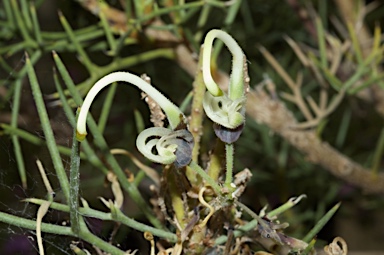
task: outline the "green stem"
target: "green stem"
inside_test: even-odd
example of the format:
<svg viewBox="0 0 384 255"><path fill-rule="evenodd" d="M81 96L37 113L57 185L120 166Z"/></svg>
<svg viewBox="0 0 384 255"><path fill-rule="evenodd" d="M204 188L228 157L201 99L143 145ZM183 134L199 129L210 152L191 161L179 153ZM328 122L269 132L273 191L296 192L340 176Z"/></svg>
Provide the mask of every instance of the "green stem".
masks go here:
<svg viewBox="0 0 384 255"><path fill-rule="evenodd" d="M327 69L327 57L326 46L324 28L322 22L323 21L319 18L316 18L316 25L317 33L319 48L321 64L321 66L323 70Z"/></svg>
<svg viewBox="0 0 384 255"><path fill-rule="evenodd" d="M184 3L186 4L171 6L166 8L162 8L154 11L149 14L143 16L136 21L136 23L140 24L151 19L162 15L167 14L173 11L178 11L180 10L194 8L202 6L206 4L205 1L197 1L199 2Z"/></svg>
<svg viewBox="0 0 384 255"><path fill-rule="evenodd" d="M134 183L136 187L138 187L143 179L147 176L145 172L143 170L139 170L139 171L135 176L134 182L132 183Z"/></svg>
<svg viewBox="0 0 384 255"><path fill-rule="evenodd" d="M102 25L104 29L106 38L109 46L110 48L110 54L111 52L113 56L114 55L116 54L115 48L116 50L116 42L112 32L109 24L103 12L99 12L101 13L99 14Z"/></svg>
<svg viewBox="0 0 384 255"><path fill-rule="evenodd" d="M32 29L32 20L30 16L29 7L27 1L28 0L19 0L21 6L21 10L22 18L25 23L25 25L28 31L31 31Z"/></svg>
<svg viewBox="0 0 384 255"><path fill-rule="evenodd" d="M81 45L80 44L71 27L68 22L64 16L60 11L59 13L59 18L61 23L65 30L68 35L68 36L75 47L77 51L81 58L81 60L84 64L88 71L92 73L92 72L94 65L91 61Z"/></svg>
<svg viewBox="0 0 384 255"><path fill-rule="evenodd" d="M102 212L88 207L79 207L80 214L87 217L91 217L96 218L102 220L116 221L121 223L129 227L137 230L143 232L147 231L152 233L155 236L166 239L171 242L176 242L177 238L176 234L146 225L126 216L119 210L116 211L116 216L117 217L113 218L111 213ZM69 206L55 202L50 205L50 208L64 212L69 212L70 210ZM23 201L40 205L46 200L30 198Z"/></svg>
<svg viewBox="0 0 384 255"><path fill-rule="evenodd" d="M36 8L32 1L30 4L30 10L32 18L32 22L36 39L37 43L40 44L42 43L42 37L40 28L38 20L36 13Z"/></svg>
<svg viewBox="0 0 384 255"><path fill-rule="evenodd" d="M78 29L74 31L73 32L79 42L86 40L92 39L96 39L94 38L89 38L89 35L96 35L97 33L97 37L100 37L104 35L104 32L101 30L99 25L95 24L96 25L92 25L82 28ZM68 39L68 34L65 32L58 32L52 31L46 32L42 31L42 38L45 40L50 40L55 41L64 40L68 42L67 37Z"/></svg>
<svg viewBox="0 0 384 255"><path fill-rule="evenodd" d="M124 11L125 11L126 19L128 20L133 16L133 12L131 2L131 0L125 0Z"/></svg>
<svg viewBox="0 0 384 255"><path fill-rule="evenodd" d="M181 103L179 107L179 109L183 112L187 111L189 107L191 104L191 102L193 98L193 91L190 91L185 97Z"/></svg>
<svg viewBox="0 0 384 255"><path fill-rule="evenodd" d="M384 128L383 128L380 135L379 140L376 147L374 154L373 161L372 169L372 173L376 176L378 175L378 173L382 159L382 157L384 149Z"/></svg>
<svg viewBox="0 0 384 255"><path fill-rule="evenodd" d="M47 142L36 136L28 132L21 129L15 128L9 125L4 123L0 123L0 127L2 128L4 133L7 134L21 138L26 141L32 144L40 146L45 144L46 146ZM59 152L64 155L69 156L70 156L71 152L71 149L67 147L61 146L57 146ZM86 159L91 160L86 157L84 153L81 153L80 155L82 159Z"/></svg>
<svg viewBox="0 0 384 255"><path fill-rule="evenodd" d="M193 95L189 125L189 129L193 135L194 141L194 146L192 152L192 161L198 162L199 155L200 149L200 142L202 134L202 125L204 113L202 101L203 103L204 94L206 89L204 83L201 69L199 69L195 76L193 84ZM198 185L200 181L197 176L191 168L187 166L186 171L186 175L192 186ZM202 51L200 51L199 60L198 66L201 66L202 58Z"/></svg>
<svg viewBox="0 0 384 255"><path fill-rule="evenodd" d="M87 34L81 35L83 34L76 36L77 42L82 43L81 46L82 48L89 46L89 50L92 51L92 50L96 50L96 45L99 45L97 49L99 51L103 51L107 50L107 44L105 41L101 41L98 43L94 44L90 43L103 35L103 31L94 31L96 32L91 32ZM43 49L47 52L54 50L59 52L62 51L67 51L76 52L77 50L76 46L73 44L68 44L68 40L66 39L57 40L53 39L49 39L51 40L46 43L46 45Z"/></svg>
<svg viewBox="0 0 384 255"><path fill-rule="evenodd" d="M312 254L312 252L316 242L316 238L312 239L311 241L305 249L299 254L304 255ZM322 2L321 0L320 2Z"/></svg>
<svg viewBox="0 0 384 255"><path fill-rule="evenodd" d="M115 71L118 70L124 69L128 67L153 60L153 59L162 57L171 59L175 57L174 49L157 49L147 52L146 52L125 58L121 59L117 59L110 64L106 66L100 67L95 67L93 72L96 72L98 75L91 76L88 80L85 81L76 85L77 89L81 94L85 94L97 81L102 76ZM56 93L52 94L52 98L58 97ZM65 68L62 61L60 65L63 68ZM67 96L68 91L64 92ZM53 56L57 55L55 51Z"/></svg>
<svg viewBox="0 0 384 255"><path fill-rule="evenodd" d="M306 195L303 194L298 197L295 197L291 198L285 203L277 208L276 208L268 213L267 212L267 217L271 218L275 216L279 215L284 212L288 210L294 206L298 203L304 198L306 198Z"/></svg>
<svg viewBox="0 0 384 255"><path fill-rule="evenodd" d="M217 137L215 145L213 149L213 153L211 154L210 159L208 165L207 173L213 180L217 182L220 176L222 169L222 157L224 154L225 147L223 142L219 139Z"/></svg>
<svg viewBox="0 0 384 255"><path fill-rule="evenodd" d="M177 175L173 173L175 169L170 168L165 170L166 172L168 186L170 199L171 199L172 208L175 214L176 219L182 230L183 229L184 229L186 224L185 221L186 220L184 206L184 202L181 195L182 193L179 188L178 190L177 179Z"/></svg>
<svg viewBox="0 0 384 255"><path fill-rule="evenodd" d="M36 231L36 221L27 219L2 212L0 212L0 222L1 222L18 227L32 230ZM75 236L70 227L65 227L47 223L42 223L41 226L41 231L47 233L58 235ZM46 200L41 200L44 201Z"/></svg>
<svg viewBox="0 0 384 255"><path fill-rule="evenodd" d="M286 203L268 213L267 214L267 218L271 218L280 214L286 211L291 208L298 203L301 199L305 197L305 195L301 195L301 196L289 199ZM258 223L258 221L259 220L255 219L240 227L234 231L234 236L237 237L244 235L246 233L255 229ZM215 244L218 245L225 243L228 239L227 236L220 236L215 240Z"/></svg>
<svg viewBox="0 0 384 255"><path fill-rule="evenodd" d="M348 30L352 43L352 47L354 50L356 59L358 64L361 65L363 64L363 54L362 52L360 43L358 38L356 32L354 25L353 26L351 22L348 22L347 25Z"/></svg>
<svg viewBox="0 0 384 255"><path fill-rule="evenodd" d="M164 228L163 224L154 216L152 210L145 201L142 196L137 187L133 184L127 181L126 175L114 157L110 152L107 144L104 138L98 130L97 124L95 122L92 117L88 117L88 124L90 129L93 134L94 139L96 144L105 154L105 158L107 162L112 168L119 180L122 186L141 209L148 219L155 227L160 228Z"/></svg>
<svg viewBox="0 0 384 255"><path fill-rule="evenodd" d="M221 189L219 185L201 168L195 161L191 161L191 162L189 165L190 168L198 173L205 181L206 182L211 186L217 195L221 194Z"/></svg>
<svg viewBox="0 0 384 255"><path fill-rule="evenodd" d="M86 252L82 250L74 244L71 244L70 247L73 252L77 255L89 255L89 253L86 253Z"/></svg>
<svg viewBox="0 0 384 255"><path fill-rule="evenodd" d="M19 173L22 185L25 190L27 187L27 183L25 165L24 163L22 151L20 146L19 139L17 135L12 135L12 141L14 148L15 155ZM17 128L19 111L20 105L20 101L22 85L22 81L23 80L20 79L16 80L14 85L15 87L12 112L11 125L12 128Z"/></svg>
<svg viewBox="0 0 384 255"><path fill-rule="evenodd" d="M34 99L37 107L38 113L43 130L46 140L48 149L58 178L65 197L66 201L69 202L70 193L69 188L69 184L67 176L57 147L55 138L51 127L49 118L45 107L43 98L36 75L31 62L28 56L26 56L26 62L27 70Z"/></svg>
<svg viewBox="0 0 384 255"><path fill-rule="evenodd" d="M195 144L192 153L192 160L197 162L199 154L200 148L201 131L203 119L203 102L204 94L206 90L204 83L203 76L201 69L200 68L196 74L195 79L193 83L193 97L191 109L191 118L189 122L190 127L189 130L191 131L194 138L194 142ZM202 50L201 48L200 53L198 66L201 66L202 62Z"/></svg>
<svg viewBox="0 0 384 255"><path fill-rule="evenodd" d="M4 59L0 54L0 65L4 70L6 72L13 76L12 73L14 70ZM4 83L1 84L6 84L4 79ZM7 78L7 82L9 79L10 78Z"/></svg>
<svg viewBox="0 0 384 255"><path fill-rule="evenodd" d="M11 6L10 0L3 0L3 5L5 13L7 18L7 22L8 22L10 27L13 28L15 27L14 21L14 17Z"/></svg>
<svg viewBox="0 0 384 255"><path fill-rule="evenodd" d="M14 147L14 151L16 159L18 171L20 176L21 182L23 189L27 189L27 180L25 166L24 162L23 155L20 144L19 139L16 135L12 135L12 142Z"/></svg>
<svg viewBox="0 0 384 255"><path fill-rule="evenodd" d="M226 16L224 21L224 25L227 29L235 20L235 19L238 15L241 5L242 2L245 2L243 1L236 1L228 8L227 12L227 16Z"/></svg>
<svg viewBox="0 0 384 255"><path fill-rule="evenodd" d="M96 236L91 233L87 230L84 230L80 232L78 237L103 250L112 254L119 254L123 255L127 253L125 253L119 249ZM17 227L24 228L32 230L36 230L36 221L27 219L20 217L1 212L0 213L0 221ZM72 231L70 227L66 227L45 223L41 223L41 231L47 233L55 234L56 235L61 235L77 237ZM87 228L84 222L82 222L81 228L85 229ZM42 200L43 202L46 200Z"/></svg>
<svg viewBox="0 0 384 255"><path fill-rule="evenodd" d="M6 46L2 47L0 50L0 54L6 54L7 58L9 56L11 56L15 53L26 49L27 48L34 46L32 45L34 44L29 41L23 41L16 43Z"/></svg>
<svg viewBox="0 0 384 255"><path fill-rule="evenodd" d="M360 64L356 71L354 73L348 80L344 82L343 86L343 90L344 89L350 93L349 91L353 85L357 83L364 75L371 71L371 67L361 64Z"/></svg>
<svg viewBox="0 0 384 255"><path fill-rule="evenodd" d="M16 24L17 24L19 28L24 41L33 42L33 41L29 35L27 29L26 25L23 20L20 13L21 12L19 8L18 4L16 0L11 0L11 4L13 11L14 16L16 20Z"/></svg>
<svg viewBox="0 0 384 255"><path fill-rule="evenodd" d="M9 66L0 55L0 64L4 69L9 70L9 75L17 79L21 79L24 78L24 77L27 72L27 67L26 65L21 68L19 72L15 72L14 68L9 68ZM39 60L42 54L40 50L36 50L32 55L30 59L33 66ZM8 51L7 54L9 53Z"/></svg>
<svg viewBox="0 0 384 255"><path fill-rule="evenodd" d="M135 40L131 35L135 28L131 27L129 28L128 28L126 32L123 33L125 34L119 35L121 36L117 39L116 44L115 51L115 55L118 55L123 47L126 45L132 44L132 43L136 42L136 38Z"/></svg>
<svg viewBox="0 0 384 255"><path fill-rule="evenodd" d="M143 12L143 6L142 8L143 4L144 6L143 1L139 0L133 0L134 10L135 8L135 14L137 18L138 18L142 17L144 13Z"/></svg>
<svg viewBox="0 0 384 255"><path fill-rule="evenodd" d="M80 228L81 230L79 234L79 237L84 240L93 245L110 254L119 255L125 255L126 253L120 249L116 247L96 236L89 231L83 219L81 218L80 224Z"/></svg>
<svg viewBox="0 0 384 255"><path fill-rule="evenodd" d="M109 115L113 100L116 91L117 85L117 83L113 83L108 91L107 95L104 101L98 124L99 129L101 133L104 133L105 127L108 119L108 115Z"/></svg>
<svg viewBox="0 0 384 255"><path fill-rule="evenodd" d="M91 85L92 85L96 82L98 78L106 74L129 67L133 65L137 65L138 64L147 62L154 59L162 57L163 58L172 59L175 57L175 53L173 49L161 48L162 49L157 49L138 54L111 62L110 64L106 66L100 67L100 72L101 70L99 77L92 81Z"/></svg>
<svg viewBox="0 0 384 255"><path fill-rule="evenodd" d="M258 222L258 223L270 237L271 239L276 240L280 240L280 238L276 233L265 220L262 219L255 213L249 208L245 205L238 201L235 201L235 204L241 208L248 214Z"/></svg>
<svg viewBox="0 0 384 255"><path fill-rule="evenodd" d="M200 10L200 15L198 20L197 25L198 30L194 37L195 41L200 42L202 37L202 30L206 24L208 20L209 15L212 8L212 6L208 5L204 5L202 8L201 12Z"/></svg>
<svg viewBox="0 0 384 255"><path fill-rule="evenodd" d="M74 233L78 234L80 230L79 221L79 214L78 210L79 204L79 196L80 176L79 169L80 163L79 150L79 146L78 142L76 138L76 130L77 129L73 128L73 134L71 154L70 173L70 200L69 204L70 208L70 219L71 227ZM78 110L76 116L77 118Z"/></svg>
<svg viewBox="0 0 384 255"><path fill-rule="evenodd" d="M128 182L126 176L124 172L114 157L111 153L105 140L98 128L96 123L92 117L93 116L88 115L88 126L90 130L93 135L95 144L99 147L100 150L104 152L106 160L115 173L118 179L122 186L128 193L133 200L139 207L143 212L150 222L156 227L160 229L164 228L164 225L154 216L152 211L141 195L137 187L133 184ZM77 105L82 105L83 101L78 91L69 74L58 55L54 52L53 54L54 60L62 77L74 100Z"/></svg>
<svg viewBox="0 0 384 255"><path fill-rule="evenodd" d="M57 76L56 69L54 69L54 81L56 88L58 94L64 111L71 125L75 130L76 126L76 118L74 113L68 102L66 96L65 98L64 92L60 84ZM92 165L100 169L105 175L108 173L108 169L105 167L96 154L92 147L91 147L87 141L82 142L82 147L85 153L81 152L80 151L80 155L81 159L85 159L89 161ZM68 151L68 148L64 148L67 149ZM60 151L60 146L59 149Z"/></svg>
<svg viewBox="0 0 384 255"><path fill-rule="evenodd" d="M142 132L145 128L145 126L142 114L136 109L134 111L134 121L136 125L136 130L138 134Z"/></svg>
<svg viewBox="0 0 384 255"><path fill-rule="evenodd" d="M231 188L232 179L233 171L233 167L234 161L233 163L234 149L234 145L232 144L225 144L226 152L226 174L225 185L229 188Z"/></svg>
<svg viewBox="0 0 384 255"><path fill-rule="evenodd" d="M42 53L39 49L32 54L30 58L30 62L34 65L39 61L41 56L42 56ZM25 74L26 75L28 68L28 66L26 65L21 68L21 69L17 74L16 76L19 78L24 78Z"/></svg>
<svg viewBox="0 0 384 255"><path fill-rule="evenodd" d="M321 218L316 224L308 233L302 240L307 243L309 243L317 234L324 226L330 219L334 214L340 206L340 203L338 203Z"/></svg>

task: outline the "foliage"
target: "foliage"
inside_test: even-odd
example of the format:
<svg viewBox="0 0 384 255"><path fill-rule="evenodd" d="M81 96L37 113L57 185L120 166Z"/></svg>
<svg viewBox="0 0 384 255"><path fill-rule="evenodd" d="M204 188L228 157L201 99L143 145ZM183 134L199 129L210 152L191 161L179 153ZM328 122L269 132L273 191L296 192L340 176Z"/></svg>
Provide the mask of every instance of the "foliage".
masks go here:
<svg viewBox="0 0 384 255"><path fill-rule="evenodd" d="M342 195L348 184L372 193L383 193L384 176L380 172L384 143L382 125L366 128L354 123L361 119L357 112L365 111L367 122L382 121L384 101L382 74L383 49L380 25L375 24L371 37L363 19L378 7L375 2L368 5L356 0L355 9L343 9L344 0L334 1L343 21L337 20L328 1L318 1L316 10L311 4L302 5L295 1L286 1L285 6L298 12L280 27L289 37L272 28L276 20L263 14L272 12L284 16L276 1L174 1L81 1L62 3L57 14L60 32L45 31L41 21L48 1L4 0L1 5L0 60L2 79L1 109L10 118L0 117L1 139L8 139L12 145L20 182L27 196L23 201L34 214L0 212L0 222L36 231L36 242L41 255L50 247L44 234L63 235L76 242L65 244L76 254L100 253L121 254L134 254L137 248L141 254L242 254L265 250L274 254L315 253L316 236L341 205L335 201L354 195L367 200L357 188ZM21 124L30 119L25 113L24 83L29 83L42 135L37 135ZM347 245L339 236L324 249L327 254L347 254ZM143 106L136 91L116 86L121 80L141 88L147 107ZM33 157L38 157L38 188L30 188ZM68 219L69 226L61 226L46 218L55 213L62 214L60 221ZM106 229L106 235L92 231L91 220L98 220ZM355 139L354 134L365 135L373 140L367 146ZM147 240L146 245L124 244L130 237ZM94 99L101 89L110 84L110 88L95 100L91 115L87 114ZM65 114L64 125L58 126L54 116L58 111ZM30 145L48 150L39 154L26 150ZM58 141L60 132L67 133L64 144ZM292 208L305 197L309 200L301 207ZM379 207L380 199L374 198L372 203L374 208ZM21 57L26 64L14 65ZM372 111L362 109L359 104L369 107ZM85 122L90 132L86 139ZM132 73L149 73L140 77ZM135 234L127 234L127 230L136 230ZM263 206L259 214L253 211ZM230 51L222 51L224 44ZM36 214L33 204L39 206ZM363 146L372 147L368 152Z"/></svg>

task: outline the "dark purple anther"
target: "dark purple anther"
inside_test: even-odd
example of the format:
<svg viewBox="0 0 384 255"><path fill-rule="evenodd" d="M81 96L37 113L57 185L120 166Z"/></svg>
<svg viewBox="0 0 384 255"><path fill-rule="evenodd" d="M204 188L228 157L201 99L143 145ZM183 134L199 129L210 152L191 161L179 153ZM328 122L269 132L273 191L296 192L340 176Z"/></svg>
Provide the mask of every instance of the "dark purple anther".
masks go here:
<svg viewBox="0 0 384 255"><path fill-rule="evenodd" d="M216 135L219 139L225 143L230 144L231 144L237 141L239 138L243 130L244 126L244 124L241 125L234 129L230 129L215 123L214 122L213 128Z"/></svg>

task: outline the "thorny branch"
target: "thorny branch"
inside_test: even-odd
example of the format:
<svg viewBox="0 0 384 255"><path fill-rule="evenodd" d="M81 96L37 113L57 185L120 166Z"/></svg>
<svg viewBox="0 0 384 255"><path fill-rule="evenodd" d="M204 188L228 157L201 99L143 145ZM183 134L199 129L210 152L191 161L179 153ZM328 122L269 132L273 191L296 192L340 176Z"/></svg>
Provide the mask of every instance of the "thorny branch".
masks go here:
<svg viewBox="0 0 384 255"><path fill-rule="evenodd" d="M327 143L319 139L315 131L311 130L306 131L293 128L299 124L290 111L286 107L283 102L275 100L263 90L251 90L248 95L248 103L246 107L247 114L259 123L265 124L272 130L284 138L293 146L305 154L310 162L320 165L336 176L370 193L384 193L384 174L380 174L376 176L372 175L370 171L347 157ZM100 16L100 11L104 10L107 18L111 23L127 31L125 15L110 15L109 6L95 8L99 5L99 1L93 0L88 1L79 1L83 6L97 16ZM176 60L185 71L193 76L197 70L197 60L193 56L185 45L180 42L175 48ZM173 34L168 31L155 31L147 29L143 32L152 39L173 42L178 42L178 40ZM384 96L379 98L375 98L376 106L377 111L384 115ZM227 75L223 73L219 73L216 81L220 84L229 79ZM383 91L379 93L371 93L377 96L381 95ZM116 17L125 17L117 20ZM112 10L119 12L116 8ZM154 22L162 22L158 20Z"/></svg>

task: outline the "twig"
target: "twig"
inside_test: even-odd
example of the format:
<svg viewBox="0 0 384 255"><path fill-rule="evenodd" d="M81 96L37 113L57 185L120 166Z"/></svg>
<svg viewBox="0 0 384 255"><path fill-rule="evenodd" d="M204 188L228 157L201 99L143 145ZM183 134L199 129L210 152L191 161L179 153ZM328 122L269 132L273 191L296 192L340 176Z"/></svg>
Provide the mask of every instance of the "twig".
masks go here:
<svg viewBox="0 0 384 255"><path fill-rule="evenodd" d="M298 131L292 128L298 124L292 113L286 107L281 101L273 100L265 91L259 90L251 90L248 96L248 102L246 109L249 116L253 118L258 122L266 125L281 136L300 151L305 154L307 159L312 163L320 165L336 176L356 186L361 188L368 193L384 193L384 174L380 174L374 177L370 171L342 154L331 146L326 142L320 140L315 130L303 131Z"/></svg>
<svg viewBox="0 0 384 255"><path fill-rule="evenodd" d="M345 24L352 24L356 27L358 27L358 41L362 51L363 57L367 57L371 53L372 49L369 47L362 47L363 44L368 41L372 41L372 37L367 26L365 25L364 20L365 15L370 11L375 8L375 5L357 6L358 2L354 3L348 0L334 0L338 10ZM384 116L384 91L376 84L374 84L366 89L359 91L356 95L361 99L373 103L377 112L383 116ZM299 1L295 0L285 0L294 10L303 22L303 26L314 39L317 39L313 18L308 18L309 14L307 10L299 4ZM328 40L328 52L332 47L335 51L335 46ZM337 64L337 56L331 68L332 72ZM338 56L337 52L333 55ZM333 20L337 20L334 17Z"/></svg>

